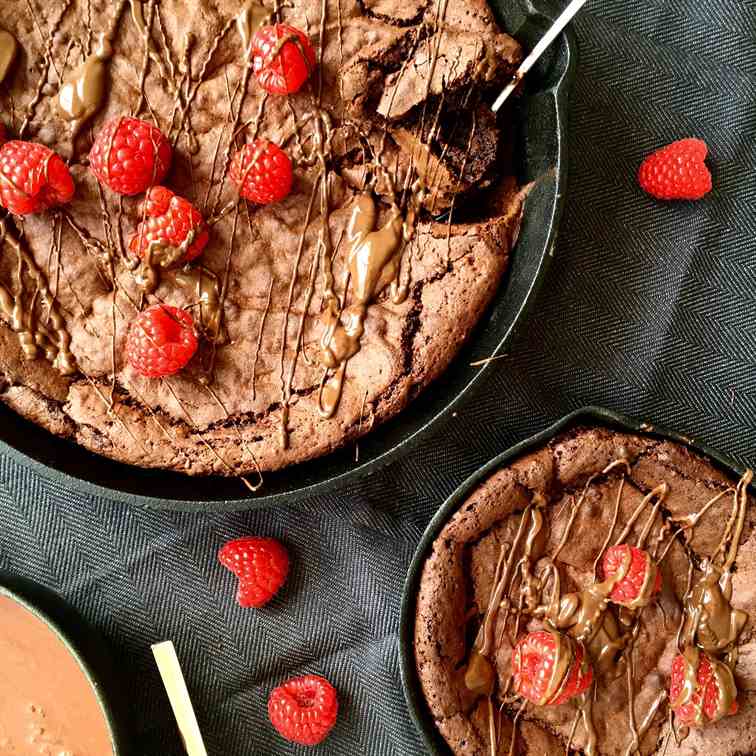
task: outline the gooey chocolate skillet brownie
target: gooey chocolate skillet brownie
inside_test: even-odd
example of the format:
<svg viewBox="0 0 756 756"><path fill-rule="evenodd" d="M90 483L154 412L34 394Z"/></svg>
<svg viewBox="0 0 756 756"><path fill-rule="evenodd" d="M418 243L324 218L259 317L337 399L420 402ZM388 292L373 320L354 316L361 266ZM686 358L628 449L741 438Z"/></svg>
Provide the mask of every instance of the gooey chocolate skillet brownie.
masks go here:
<svg viewBox="0 0 756 756"><path fill-rule="evenodd" d="M753 619L756 614L756 539L750 471L733 481L703 458L675 443L602 429L577 428L501 469L480 485L442 529L423 568L416 608L415 653L418 676L433 720L454 754L469 756L502 754L703 755L733 756L756 752L756 709Z"/></svg>
<svg viewBox="0 0 756 756"><path fill-rule="evenodd" d="M490 113L485 99L509 78L522 57L519 44L498 29L485 0L300 0L259 5L249 1L99 0L5 1L0 36L0 99L5 127L0 155L0 398L12 408L44 427L101 454L132 464L229 475L276 468L327 453L397 412L445 368L490 301L503 274L520 224L523 196L507 169L507 131Z"/></svg>

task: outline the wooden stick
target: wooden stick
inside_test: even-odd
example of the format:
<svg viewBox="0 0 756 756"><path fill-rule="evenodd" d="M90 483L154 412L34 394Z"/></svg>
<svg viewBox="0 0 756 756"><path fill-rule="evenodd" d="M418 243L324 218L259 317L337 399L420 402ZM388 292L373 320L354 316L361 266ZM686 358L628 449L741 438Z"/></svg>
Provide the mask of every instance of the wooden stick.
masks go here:
<svg viewBox="0 0 756 756"><path fill-rule="evenodd" d="M208 756L188 691L183 673L172 640L152 645L152 650L182 737L188 756Z"/></svg>

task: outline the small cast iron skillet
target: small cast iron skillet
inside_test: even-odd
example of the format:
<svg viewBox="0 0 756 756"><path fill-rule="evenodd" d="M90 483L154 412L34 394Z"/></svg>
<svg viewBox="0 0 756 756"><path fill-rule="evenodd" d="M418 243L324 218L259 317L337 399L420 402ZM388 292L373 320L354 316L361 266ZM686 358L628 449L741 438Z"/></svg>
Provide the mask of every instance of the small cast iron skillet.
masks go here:
<svg viewBox="0 0 756 756"><path fill-rule="evenodd" d="M414 645L416 602L423 566L432 549L432 545L449 519L473 493L475 489L499 469L508 465L523 455L544 446L555 436L575 426L601 426L625 432L638 433L675 442L703 455L730 476L740 478L745 470L724 455L688 437L628 417L600 407L587 407L573 412L539 433L517 444L493 459L468 478L442 505L425 530L409 568L403 592L400 619L400 670L405 697L410 714L429 753L435 756L449 756L451 752L435 725L426 703L416 671Z"/></svg>
<svg viewBox="0 0 756 756"><path fill-rule="evenodd" d="M353 445L319 459L265 475L265 484L257 495L250 495L238 480L214 476L194 478L169 471L143 469L114 462L57 437L22 419L0 402L0 451L67 488L155 508L193 511L208 510L242 510L282 503L333 490L360 476L371 473L415 448L425 432L437 431L464 398L474 392L489 364L474 369L469 362L501 354L542 282L554 250L565 197L567 172L566 127L567 104L576 64L576 45L571 32L566 32L526 77L524 93L514 107L515 139L515 168L520 184L535 183L527 200L521 234L508 272L493 303L445 374L393 419L380 426L359 442L359 463ZM530 0L489 0L503 28L514 34L526 48L531 48L550 25L557 12L551 18L535 9Z"/></svg>
<svg viewBox="0 0 756 756"><path fill-rule="evenodd" d="M125 707L121 697L121 689L105 641L57 594L37 583L22 577L0 572L0 596L8 597L26 609L47 626L72 655L90 683L105 718L113 746L114 756L130 756L134 753L127 741L127 729L124 718Z"/></svg>

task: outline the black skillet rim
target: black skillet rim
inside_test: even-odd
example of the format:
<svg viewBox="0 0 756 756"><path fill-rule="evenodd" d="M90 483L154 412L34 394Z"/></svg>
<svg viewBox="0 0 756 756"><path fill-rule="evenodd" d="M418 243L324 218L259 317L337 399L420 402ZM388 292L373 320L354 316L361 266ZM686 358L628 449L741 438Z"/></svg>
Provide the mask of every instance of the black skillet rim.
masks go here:
<svg viewBox="0 0 756 756"><path fill-rule="evenodd" d="M586 406L570 413L543 430L511 447L485 464L464 481L445 501L430 521L419 542L409 567L403 590L400 612L399 651L400 674L405 698L411 718L428 752L434 756L450 756L451 752L435 726L421 690L415 667L414 648L414 637L416 598L423 565L436 538L447 521L476 488L497 470L532 450L542 447L560 433L578 425L601 426L676 442L707 458L730 475L740 478L746 469L725 455L690 437L599 406Z"/></svg>

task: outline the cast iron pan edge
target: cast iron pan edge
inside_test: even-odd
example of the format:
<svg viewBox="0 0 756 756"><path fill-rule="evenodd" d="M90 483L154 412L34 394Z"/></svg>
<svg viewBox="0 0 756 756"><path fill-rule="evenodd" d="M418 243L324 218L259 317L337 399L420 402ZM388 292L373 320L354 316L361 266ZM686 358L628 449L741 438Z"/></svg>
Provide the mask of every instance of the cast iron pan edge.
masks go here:
<svg viewBox="0 0 756 756"><path fill-rule="evenodd" d="M435 726L421 690L415 667L414 642L416 599L423 565L437 536L450 517L471 494L474 490L496 471L530 451L546 445L553 437L576 425L598 425L626 432L636 433L676 442L706 457L729 474L740 478L746 469L719 452L687 436L652 425L600 407L588 406L572 412L544 430L510 448L487 463L461 484L441 506L426 528L409 567L403 591L400 613L399 654L401 680L410 715L429 753L435 756L450 756L450 750Z"/></svg>
<svg viewBox="0 0 756 756"><path fill-rule="evenodd" d="M151 508L190 511L246 510L280 504L291 504L305 497L334 490L380 469L416 448L426 432L438 431L462 401L470 395L492 363L473 371L469 366L471 359L501 355L542 283L554 250L565 197L567 174L567 102L576 67L576 41L569 29L528 75L536 90L523 99L521 124L531 117L517 140L524 166L521 180L534 182L534 189L526 205L523 231L510 268L492 307L448 371L395 418L378 427L359 443L361 463L355 463L353 445L319 459L265 475L266 482L259 495L250 495L238 480L213 476L192 478L172 471L146 470L114 462L55 436L25 420L0 403L0 451L61 487ZM550 24L556 14L544 14L534 7L531 0L491 0L493 7L507 16L508 26L530 48ZM523 241L529 241L533 251L526 256ZM518 30L512 26L513 18L524 22ZM538 154L546 141L548 155Z"/></svg>

